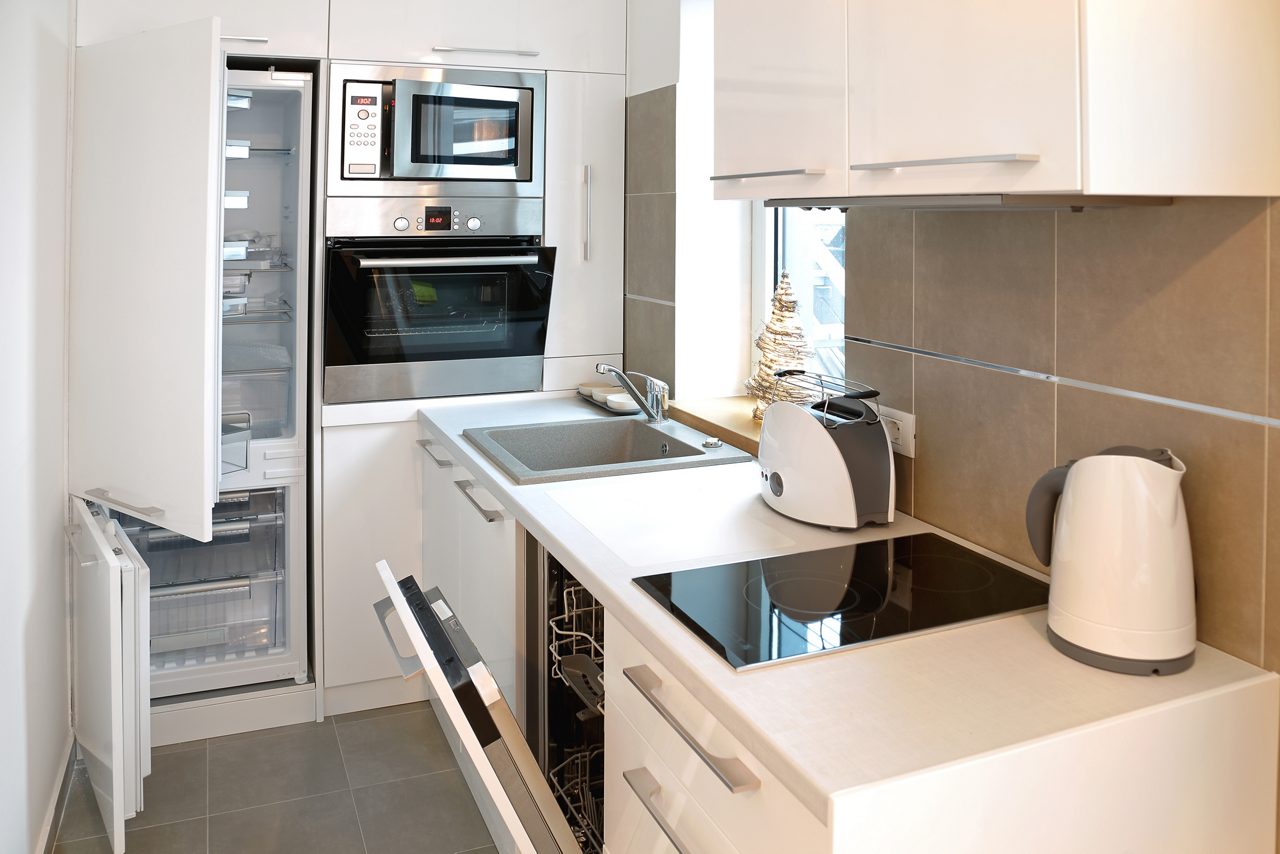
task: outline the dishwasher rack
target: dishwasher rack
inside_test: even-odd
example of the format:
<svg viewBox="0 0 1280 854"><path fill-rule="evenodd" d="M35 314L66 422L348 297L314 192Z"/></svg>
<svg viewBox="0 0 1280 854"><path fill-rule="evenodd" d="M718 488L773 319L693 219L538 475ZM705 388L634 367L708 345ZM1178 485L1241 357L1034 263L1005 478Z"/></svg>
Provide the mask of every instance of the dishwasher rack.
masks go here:
<svg viewBox="0 0 1280 854"><path fill-rule="evenodd" d="M604 748L592 746L572 753L561 763L548 771L548 779L570 822L571 829L584 851L603 852L602 829L603 825L605 776L604 771Z"/></svg>

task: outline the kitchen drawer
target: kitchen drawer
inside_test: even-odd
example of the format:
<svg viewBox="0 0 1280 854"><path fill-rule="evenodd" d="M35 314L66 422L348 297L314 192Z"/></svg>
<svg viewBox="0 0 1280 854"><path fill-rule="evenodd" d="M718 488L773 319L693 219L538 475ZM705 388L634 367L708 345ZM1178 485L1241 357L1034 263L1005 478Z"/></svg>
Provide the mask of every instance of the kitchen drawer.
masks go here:
<svg viewBox="0 0 1280 854"><path fill-rule="evenodd" d="M686 851L707 854L735 851L733 847L712 821L678 782L672 772L626 717L611 706L605 717L605 821L606 847L610 854L635 854L679 850L669 840L668 834L678 840ZM667 826L666 832L660 825L658 816ZM782 848L774 850L803 850Z"/></svg>
<svg viewBox="0 0 1280 854"><path fill-rule="evenodd" d="M606 614L606 693L610 717L619 712L628 717L690 794L736 847L743 851L788 851L820 852L831 850L830 831L783 784L760 764L653 656L614 619ZM655 683L651 694L707 753L733 764L739 759L745 788L733 793L625 674L628 670L638 681Z"/></svg>

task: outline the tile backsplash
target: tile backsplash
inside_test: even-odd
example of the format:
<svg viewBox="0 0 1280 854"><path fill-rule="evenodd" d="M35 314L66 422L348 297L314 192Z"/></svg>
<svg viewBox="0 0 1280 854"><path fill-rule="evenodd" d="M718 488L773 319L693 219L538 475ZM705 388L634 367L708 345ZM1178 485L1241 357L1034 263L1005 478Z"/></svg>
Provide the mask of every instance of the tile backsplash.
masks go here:
<svg viewBox="0 0 1280 854"><path fill-rule="evenodd" d="M1118 443L1171 448L1189 468L1184 484L1196 571L1198 632L1203 641L1254 663L1280 670L1280 428L1260 421L1280 418L1280 272L1280 203L1266 198L1178 199L1172 205L1101 210L966 212L856 208L848 211L846 262L846 333L857 338L939 354L933 356L851 341L847 345L848 375L881 388L885 403L917 414L917 457L904 462L899 505L907 512L1022 562L1035 565L1024 529L1024 501L1034 481L1050 467Z"/></svg>

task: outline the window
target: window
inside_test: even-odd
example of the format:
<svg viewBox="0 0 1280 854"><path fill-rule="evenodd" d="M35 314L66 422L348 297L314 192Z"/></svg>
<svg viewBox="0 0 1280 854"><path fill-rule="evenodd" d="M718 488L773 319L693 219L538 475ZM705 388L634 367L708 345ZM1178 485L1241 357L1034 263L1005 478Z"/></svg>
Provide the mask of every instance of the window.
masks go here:
<svg viewBox="0 0 1280 854"><path fill-rule="evenodd" d="M773 291L782 272L787 272L798 304L797 313L813 353L808 367L820 373L843 378L845 374L844 335L845 279L844 275L845 215L840 209L758 208L764 219L765 258L761 268L765 280L757 290L759 319L755 326L757 334L768 318Z"/></svg>

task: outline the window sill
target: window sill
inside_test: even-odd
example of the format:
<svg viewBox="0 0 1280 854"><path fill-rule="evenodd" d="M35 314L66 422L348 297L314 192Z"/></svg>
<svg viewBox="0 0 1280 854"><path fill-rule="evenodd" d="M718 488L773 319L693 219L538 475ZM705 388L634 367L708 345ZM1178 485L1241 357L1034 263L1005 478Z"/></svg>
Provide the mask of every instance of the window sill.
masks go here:
<svg viewBox="0 0 1280 854"><path fill-rule="evenodd" d="M751 418L755 402L749 395L720 398L708 398L670 402L668 414L672 419L722 440L755 456L759 450L760 423Z"/></svg>

